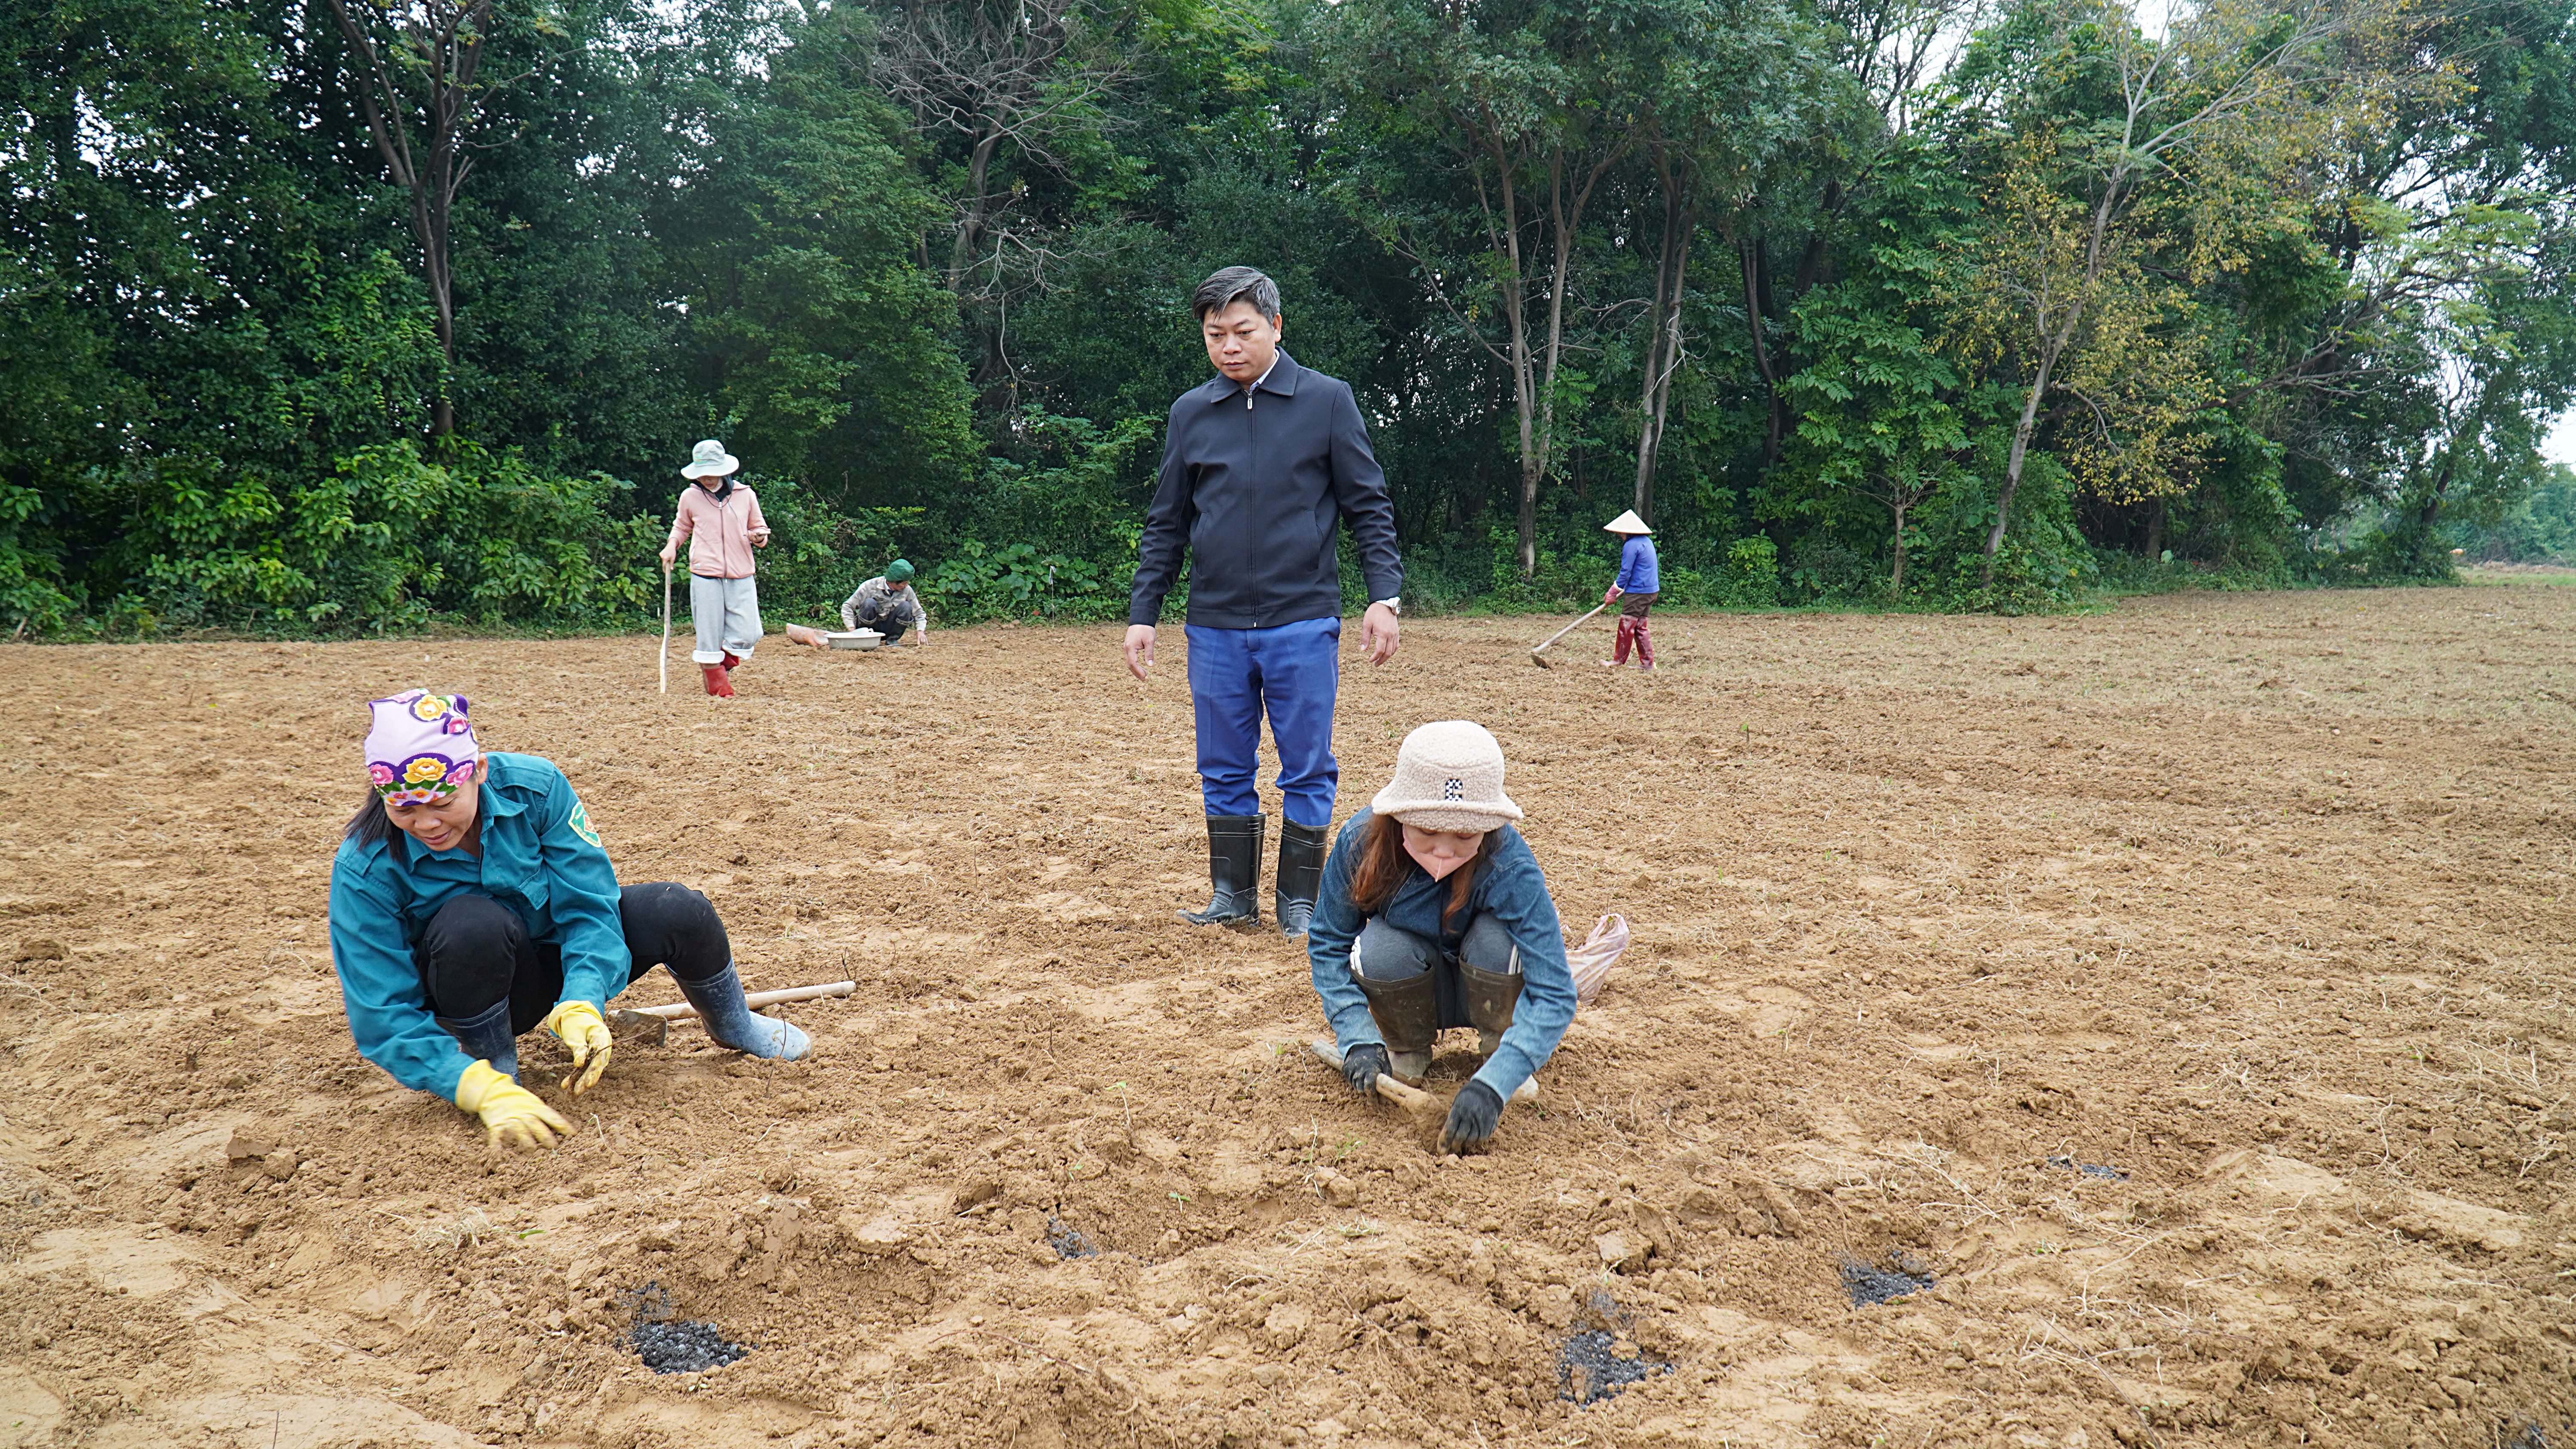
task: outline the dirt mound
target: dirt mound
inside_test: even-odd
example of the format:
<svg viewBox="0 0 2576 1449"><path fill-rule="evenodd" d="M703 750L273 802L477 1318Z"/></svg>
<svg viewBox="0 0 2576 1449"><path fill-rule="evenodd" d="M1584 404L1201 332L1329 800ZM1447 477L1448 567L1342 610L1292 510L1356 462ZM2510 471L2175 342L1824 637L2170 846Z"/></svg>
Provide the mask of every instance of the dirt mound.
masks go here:
<svg viewBox="0 0 2576 1449"><path fill-rule="evenodd" d="M1656 678L1527 665L1542 620L1409 622L1400 660L1345 676L1345 806L1366 798L1412 724L1463 714L1495 729L1568 921L1624 913L1635 944L1486 1158L1437 1159L1396 1109L1356 1099L1302 1045L1317 1029L1302 953L1271 936L1193 931L1170 912L1205 886L1181 660L1144 686L1119 672L1114 631L957 630L922 652L761 651L732 702L652 694L651 639L18 650L23 686L0 698L0 1048L0 1445L820 1445L2483 1444L2570 1435L2572 1237L2568 711L2576 592L2530 587L2151 600L2086 620L1673 616ZM819 1045L806 1064L742 1062L680 1024L662 1046L627 1043L558 1152L490 1158L455 1108L395 1087L350 1050L324 940L329 851L357 796L358 700L419 682L469 693L489 745L547 753L569 771L629 880L679 879L715 897L754 988L853 977L855 996L784 1008ZM648 1286L663 1317L753 1352L703 1372L653 1373L631 1340ZM1855 1308L1843 1263L1902 1264L1938 1285ZM1574 1342L1592 1382L1638 1373L1588 1404L1566 1397ZM521 1058L550 1097L562 1053L532 1036ZM1462 1040L1434 1068L1442 1093L1471 1065Z"/></svg>

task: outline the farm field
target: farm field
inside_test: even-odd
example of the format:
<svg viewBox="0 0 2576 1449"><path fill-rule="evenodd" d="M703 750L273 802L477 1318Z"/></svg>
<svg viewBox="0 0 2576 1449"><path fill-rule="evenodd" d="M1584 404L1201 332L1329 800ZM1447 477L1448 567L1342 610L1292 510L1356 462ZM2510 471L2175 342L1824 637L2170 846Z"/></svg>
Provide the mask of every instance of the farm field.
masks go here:
<svg viewBox="0 0 2576 1449"><path fill-rule="evenodd" d="M700 697L681 645L668 697L655 694L651 639L12 648L0 771L0 1446L895 1446L2428 1445L2544 1447L2576 1434L2575 908L2565 899L2576 814L2576 590L2503 584L2442 590L2162 596L2078 619L1748 615L1659 617L1657 676L1602 670L1593 625L1529 666L1557 619L1416 620L1383 670L1344 657L1342 813L1366 802L1413 724L1465 715L1494 729L1570 930L1622 912L1635 944L1483 1158L1437 1159L1396 1109L1354 1098L1303 1046L1320 1029L1301 948L1175 920L1207 891L1179 630L1149 685L1123 674L1112 627L942 629L927 650L824 657L770 638L727 702ZM358 1060L339 1012L323 921L331 848L361 790L362 700L416 684L468 694L485 745L551 756L577 785L625 880L681 880L716 899L752 989L853 978L855 995L784 1008L817 1042L806 1064L740 1061L683 1023L660 1045L625 1040L561 1149L492 1158L466 1117ZM654 1374L637 1357L638 1330L747 1348L710 1372ZM524 1076L559 1103L560 1048L528 1037ZM1458 1033L1432 1082L1445 1096L1472 1062ZM658 973L616 1004L677 1001Z"/></svg>

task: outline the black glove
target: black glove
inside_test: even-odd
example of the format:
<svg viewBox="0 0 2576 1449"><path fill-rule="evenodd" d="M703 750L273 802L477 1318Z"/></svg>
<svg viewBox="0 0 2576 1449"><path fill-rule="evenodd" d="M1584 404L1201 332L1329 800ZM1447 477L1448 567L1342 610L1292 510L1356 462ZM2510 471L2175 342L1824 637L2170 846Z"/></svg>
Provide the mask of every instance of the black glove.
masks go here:
<svg viewBox="0 0 2576 1449"><path fill-rule="evenodd" d="M1389 1069L1390 1059L1385 1046L1373 1043L1354 1047L1344 1054L1341 1068L1344 1076L1354 1090L1365 1095L1373 1092L1378 1077Z"/></svg>
<svg viewBox="0 0 2576 1449"><path fill-rule="evenodd" d="M1472 1080L1454 1097L1438 1148L1443 1153L1466 1153L1480 1149L1495 1131L1503 1105L1501 1097L1484 1082Z"/></svg>

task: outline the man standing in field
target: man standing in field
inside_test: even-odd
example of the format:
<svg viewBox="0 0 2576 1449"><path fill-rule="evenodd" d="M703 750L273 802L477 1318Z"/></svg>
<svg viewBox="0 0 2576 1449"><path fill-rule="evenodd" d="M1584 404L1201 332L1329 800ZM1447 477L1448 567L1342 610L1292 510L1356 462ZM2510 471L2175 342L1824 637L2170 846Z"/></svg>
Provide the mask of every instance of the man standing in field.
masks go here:
<svg viewBox="0 0 2576 1449"><path fill-rule="evenodd" d="M1152 665L1157 620L1187 551L1191 565L1185 632L1208 840L1212 898L1204 909L1179 913L1193 923L1255 927L1265 818L1255 786L1260 726L1266 712L1280 761L1283 824L1273 904L1280 931L1291 938L1304 936L1320 882L1339 775L1331 744L1341 625L1337 524L1347 524L1357 546L1368 599L1361 639L1372 664L1383 664L1398 647L1401 575L1391 503L1348 384L1300 366L1280 346L1282 311L1276 283L1256 269L1229 266L1202 282L1192 299L1210 362L1220 376L1180 396L1170 411L1158 486L1141 538L1124 650L1127 667L1141 681Z"/></svg>

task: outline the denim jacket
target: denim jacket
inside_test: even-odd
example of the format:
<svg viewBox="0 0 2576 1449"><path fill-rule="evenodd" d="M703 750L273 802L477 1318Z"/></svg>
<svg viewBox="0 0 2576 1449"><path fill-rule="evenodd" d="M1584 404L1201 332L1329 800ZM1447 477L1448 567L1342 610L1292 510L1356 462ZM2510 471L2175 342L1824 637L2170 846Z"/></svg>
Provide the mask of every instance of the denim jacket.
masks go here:
<svg viewBox="0 0 2576 1449"><path fill-rule="evenodd" d="M627 985L632 968L619 913L619 888L609 859L569 781L552 762L531 755L490 752L478 807L481 859L459 848L432 853L398 831L372 846L344 839L335 858L329 900L329 937L352 1034L360 1054L407 1086L452 1098L458 1079L472 1060L434 1019L412 950L437 910L460 893L487 896L520 916L532 942L561 949L564 977L562 1000L582 999L599 1008Z"/></svg>
<svg viewBox="0 0 2576 1449"><path fill-rule="evenodd" d="M1476 1077L1505 1100L1550 1057L1573 1019L1577 1004L1558 917L1543 874L1518 831L1505 825L1494 857L1478 869L1467 903L1444 924L1441 915L1450 887L1414 865L1381 914L1389 924L1436 942L1444 953L1455 957L1467 926L1481 912L1491 912L1518 948L1525 982L1509 1030ZM1382 1041L1363 994L1350 972L1351 949L1367 920L1351 899L1351 883L1374 814L1363 809L1341 829L1326 862L1308 940L1313 985L1341 1050Z"/></svg>

